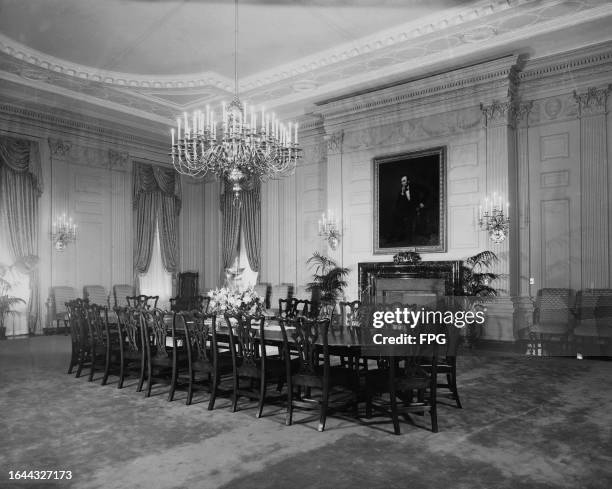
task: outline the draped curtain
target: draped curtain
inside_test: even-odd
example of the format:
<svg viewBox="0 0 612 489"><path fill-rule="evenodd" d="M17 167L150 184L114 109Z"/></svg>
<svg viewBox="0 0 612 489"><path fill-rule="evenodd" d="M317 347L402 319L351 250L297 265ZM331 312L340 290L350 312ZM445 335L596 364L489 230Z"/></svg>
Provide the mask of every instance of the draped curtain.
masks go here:
<svg viewBox="0 0 612 489"><path fill-rule="evenodd" d="M222 230L222 251L224 268L230 268L237 255L241 225L243 232L247 256L250 268L255 272L260 271L261 259L261 210L260 183L256 182L252 187L241 191L239 205L235 200L230 184L226 184L225 191L222 198L223 223Z"/></svg>
<svg viewBox="0 0 612 489"><path fill-rule="evenodd" d="M13 258L20 263L21 270L29 275L29 283L30 294L27 307L29 332L35 333L40 315L39 292L39 277L37 268L38 258L38 228L39 218L38 201L43 189L41 165L38 144L32 141L0 136L0 211L7 226L9 250Z"/></svg>
<svg viewBox="0 0 612 489"><path fill-rule="evenodd" d="M134 255L135 281L137 282L138 275L146 272L150 265L154 241L156 225L158 226L161 253L163 266L170 274L178 271L178 217L181 207L181 185L179 175L172 169L135 162L133 172L133 204L135 211L136 238L134 244Z"/></svg>

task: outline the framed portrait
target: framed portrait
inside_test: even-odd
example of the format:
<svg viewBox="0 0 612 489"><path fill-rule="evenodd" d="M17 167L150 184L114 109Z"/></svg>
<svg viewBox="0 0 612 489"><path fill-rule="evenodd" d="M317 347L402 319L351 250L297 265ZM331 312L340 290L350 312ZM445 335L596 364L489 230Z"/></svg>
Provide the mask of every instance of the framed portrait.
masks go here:
<svg viewBox="0 0 612 489"><path fill-rule="evenodd" d="M429 252L446 252L446 208L445 193L446 171L446 147L437 147L430 149L389 156L378 157L373 160L374 184L374 254L393 254L404 251Z"/></svg>

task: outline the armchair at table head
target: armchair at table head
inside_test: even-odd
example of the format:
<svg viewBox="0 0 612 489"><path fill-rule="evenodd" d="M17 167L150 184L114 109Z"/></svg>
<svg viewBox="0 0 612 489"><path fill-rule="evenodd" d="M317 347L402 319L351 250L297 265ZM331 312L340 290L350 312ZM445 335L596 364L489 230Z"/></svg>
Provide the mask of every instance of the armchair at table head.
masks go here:
<svg viewBox="0 0 612 489"><path fill-rule="evenodd" d="M124 284L113 285L113 291L114 307L125 307L129 305L127 297L134 297L134 288L132 285Z"/></svg>
<svg viewBox="0 0 612 489"><path fill-rule="evenodd" d="M72 301L78 298L78 295L76 291L73 287L63 286L53 286L51 290L50 296L47 302L47 312L48 332L55 332L60 328L68 328L66 302Z"/></svg>
<svg viewBox="0 0 612 489"><path fill-rule="evenodd" d="M104 286L96 285L88 285L83 287L83 298L88 300L91 305L97 305L105 307L109 307L109 296Z"/></svg>

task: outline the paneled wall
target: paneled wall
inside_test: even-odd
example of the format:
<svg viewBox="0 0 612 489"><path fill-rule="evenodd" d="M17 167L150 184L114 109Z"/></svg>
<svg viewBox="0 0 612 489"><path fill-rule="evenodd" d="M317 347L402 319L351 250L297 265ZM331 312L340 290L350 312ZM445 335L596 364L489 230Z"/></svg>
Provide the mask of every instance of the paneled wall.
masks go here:
<svg viewBox="0 0 612 489"><path fill-rule="evenodd" d="M357 263L364 261L390 261L391 255L373 255L373 158L439 146L447 148L447 174L446 189L447 242L445 253L422 254L424 260L459 260L485 249L495 250L501 260L496 269L503 277L494 284L503 294L489 306L485 338L513 341L531 320L532 299L540 287L610 287L612 282L610 237L611 233L612 202L608 194L612 186L611 127L607 106L612 74L612 43L525 63L520 58L512 56L379 91L320 104L300 124L305 157L294 178L264 187L264 278L272 283L289 282L300 286L309 280L305 261L314 250L321 250L351 269L347 298L357 298ZM510 201L511 233L503 244L495 245L477 226L477 208L485 195L501 191ZM343 235L338 251L330 250L316 234L316 222L322 212L329 209L340 217Z"/></svg>
<svg viewBox="0 0 612 489"><path fill-rule="evenodd" d="M97 121L82 122L79 118L72 119L58 112L50 114L41 107L39 111L21 109L18 105L3 103L0 108L0 132L14 137L30 139L38 143L40 151L44 189L39 201L39 247L40 305L41 319L37 332L47 325L46 303L52 286L65 285L74 287L80 297L84 285L103 285L111 294L113 284L133 284L132 160L136 159L153 163L165 163L166 155L155 147L146 135L135 135L123 130L119 124L110 129ZM77 225L77 241L69 244L64 251L56 251L50 236L52 220L64 213L73 218ZM15 335L27 333L27 329L21 328Z"/></svg>

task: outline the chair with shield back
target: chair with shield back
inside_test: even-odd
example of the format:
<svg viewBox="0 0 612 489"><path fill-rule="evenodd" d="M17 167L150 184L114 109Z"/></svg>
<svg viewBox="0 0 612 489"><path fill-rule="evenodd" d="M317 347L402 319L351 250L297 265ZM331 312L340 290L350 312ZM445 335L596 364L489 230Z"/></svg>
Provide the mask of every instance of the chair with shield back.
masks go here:
<svg viewBox="0 0 612 489"><path fill-rule="evenodd" d="M225 318L228 330L230 349L232 355L233 379L232 413L237 410L239 397L245 397L258 400L257 418L261 417L267 394L268 384L273 383L277 386L277 390L281 389L285 379L285 364L280 355L269 355L266 350L265 341L264 316L258 316L244 315L239 313L231 314L226 313ZM248 386L245 386L245 379Z"/></svg>
<svg viewBox="0 0 612 489"><path fill-rule="evenodd" d="M328 338L330 319L311 319L303 317L293 319L279 321L283 339L283 345L287 383L287 409L286 424L290 426L293 422L293 413L295 407L311 410L318 409L318 431L324 430L332 393L339 395L342 402L346 404L347 396L355 401L356 389L356 380L355 371L341 366L331 366ZM302 392L306 392L307 396L302 396Z"/></svg>
<svg viewBox="0 0 612 489"><path fill-rule="evenodd" d="M142 391L145 376L146 358L144 350L144 344L142 336L140 310L127 307L116 307L115 310L118 320L118 333L120 349L120 363L118 389L123 388L124 382L130 371L135 372L138 376L137 392Z"/></svg>
<svg viewBox="0 0 612 489"><path fill-rule="evenodd" d="M262 298L264 305L265 310L270 308L269 298L270 298L271 287L269 283L259 283L254 286L254 290L258 296Z"/></svg>
<svg viewBox="0 0 612 489"><path fill-rule="evenodd" d="M180 332L184 332L187 355L186 364L182 364L177 361L177 384L182 380L186 379L188 386L186 404L190 405L193 399L194 387L195 383L208 383L210 395L208 405L208 410L213 410L220 382L224 376L231 376L233 371L232 362L232 357L229 351L220 352L217 340L216 314L206 314L199 311L174 313L172 336L176 337Z"/></svg>

